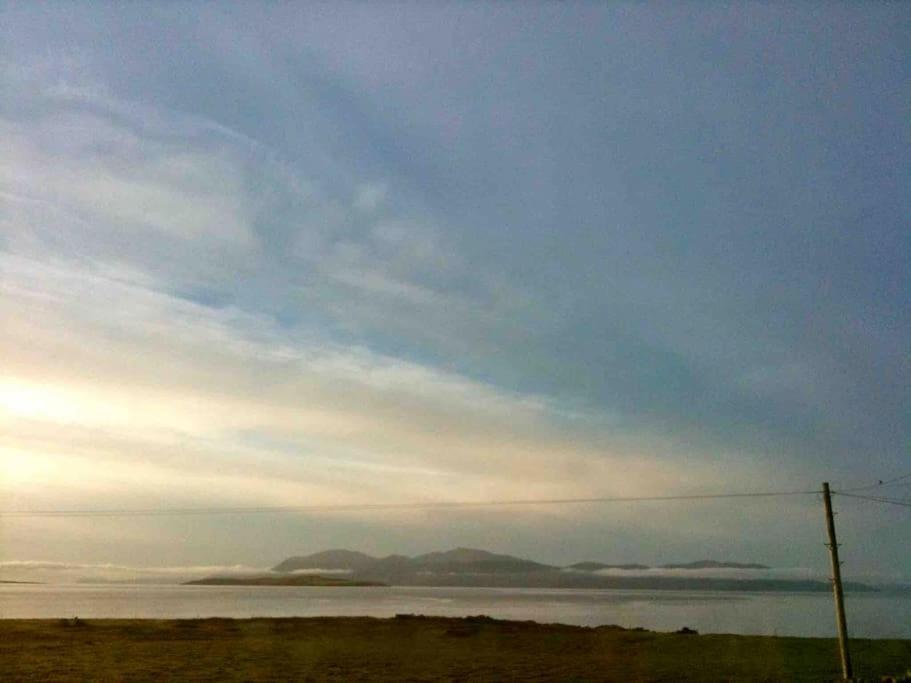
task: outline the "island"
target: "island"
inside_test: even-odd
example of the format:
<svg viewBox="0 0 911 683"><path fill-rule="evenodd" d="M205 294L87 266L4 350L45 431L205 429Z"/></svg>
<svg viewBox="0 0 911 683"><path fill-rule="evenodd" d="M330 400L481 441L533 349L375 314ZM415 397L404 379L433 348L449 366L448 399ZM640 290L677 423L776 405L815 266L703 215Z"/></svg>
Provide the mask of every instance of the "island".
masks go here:
<svg viewBox="0 0 911 683"><path fill-rule="evenodd" d="M182 585L233 586L308 586L331 587L380 587L389 585L382 582L370 580L356 580L312 574L298 574L296 575L269 576L227 577L210 577L186 582Z"/></svg>
<svg viewBox="0 0 911 683"><path fill-rule="evenodd" d="M398 554L376 557L355 550L333 549L306 555L289 557L271 568L272 575L296 576L298 572L337 572L357 581L377 581L396 586L445 587L539 588L660 590L830 592L832 587L828 581L776 576L768 565L752 562L706 559L653 566L640 563L608 563L590 560L567 565L552 565L524 558L477 549L461 547L446 551L438 551L412 557ZM873 587L856 582L844 582L844 590L853 592L874 591Z"/></svg>

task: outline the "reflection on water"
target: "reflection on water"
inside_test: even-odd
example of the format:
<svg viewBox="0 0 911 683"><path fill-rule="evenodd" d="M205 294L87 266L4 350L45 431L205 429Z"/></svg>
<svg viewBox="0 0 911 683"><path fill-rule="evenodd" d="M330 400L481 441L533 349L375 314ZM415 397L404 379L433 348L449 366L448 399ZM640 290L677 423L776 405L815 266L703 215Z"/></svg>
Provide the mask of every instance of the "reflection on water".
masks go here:
<svg viewBox="0 0 911 683"><path fill-rule="evenodd" d="M827 593L745 593L689 591L572 590L556 589L387 587L377 588L168 586L105 585L0 585L0 618L51 618L79 616L83 618L166 618L282 616L394 616L397 612L454 616L486 614L497 618L567 623L590 626L608 624L668 631L688 626L704 632L830 637L834 635L834 613L831 598ZM852 636L875 638L911 638L911 593L868 593L847 595L849 625Z"/></svg>

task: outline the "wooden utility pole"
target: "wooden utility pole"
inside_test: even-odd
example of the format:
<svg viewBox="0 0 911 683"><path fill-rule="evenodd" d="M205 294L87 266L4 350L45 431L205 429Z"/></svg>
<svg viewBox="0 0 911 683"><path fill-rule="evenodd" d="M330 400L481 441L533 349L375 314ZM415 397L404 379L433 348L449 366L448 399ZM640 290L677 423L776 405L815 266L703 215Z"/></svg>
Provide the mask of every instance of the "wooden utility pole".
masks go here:
<svg viewBox="0 0 911 683"><path fill-rule="evenodd" d="M837 541L829 486L829 482L823 482L823 497L824 501L832 571L832 578L835 603L842 672L844 680L853 680L853 674L849 650L845 611Z"/></svg>

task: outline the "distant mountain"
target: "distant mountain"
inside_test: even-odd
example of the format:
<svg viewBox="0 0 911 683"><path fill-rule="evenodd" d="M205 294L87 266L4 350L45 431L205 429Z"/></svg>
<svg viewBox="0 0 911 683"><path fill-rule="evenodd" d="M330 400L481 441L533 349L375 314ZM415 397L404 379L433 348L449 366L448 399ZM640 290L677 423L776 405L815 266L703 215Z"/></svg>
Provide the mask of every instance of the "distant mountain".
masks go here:
<svg viewBox="0 0 911 683"><path fill-rule="evenodd" d="M648 570L649 566L638 564L607 564L593 561L581 562L565 567L552 566L517 557L468 548L457 548L446 552L433 552L413 557L395 555L379 558L350 550L332 550L314 554L289 558L274 567L273 572L286 575L302 570L334 570L347 572L345 578L354 581L377 582L406 586L445 586L563 588L618 588L652 590L745 590L768 591L829 591L829 583L822 581L744 578L732 575L724 577L698 576L696 569L769 569L764 565L705 560L693 563L664 565L661 569L687 569L695 571L689 576L645 573L624 575L600 573L603 569ZM872 590L867 585L852 583L845 585L847 590Z"/></svg>
<svg viewBox="0 0 911 683"><path fill-rule="evenodd" d="M274 572L287 573L302 570L344 570L352 573L388 577L412 573L453 574L491 574L514 573L554 570L559 568L507 555L497 554L482 550L466 548L458 548L445 552L434 552L410 558L402 555L391 555L380 559L360 552L344 550L329 550L305 556L291 557L272 568Z"/></svg>
<svg viewBox="0 0 911 683"><path fill-rule="evenodd" d="M668 564L660 566L663 569L684 569L688 570L707 569L751 569L766 570L771 568L763 564L751 563L721 562L710 560L701 560L688 563L676 564Z"/></svg>
<svg viewBox="0 0 911 683"><path fill-rule="evenodd" d="M374 564L378 559L364 553L341 549L332 549L309 555L288 558L271 569L276 572L287 573L304 569L344 570L352 572L361 570Z"/></svg>
<svg viewBox="0 0 911 683"><path fill-rule="evenodd" d="M388 580L401 574L407 574L413 570L410 558L400 555L389 555L378 559L363 571L368 572L370 576L384 577Z"/></svg>
<svg viewBox="0 0 911 683"><path fill-rule="evenodd" d="M447 552L435 552L415 557L411 561L413 566L430 570L436 573L480 573L484 574L499 573L517 573L555 570L559 568L508 555L496 554L487 551L467 548L458 548Z"/></svg>

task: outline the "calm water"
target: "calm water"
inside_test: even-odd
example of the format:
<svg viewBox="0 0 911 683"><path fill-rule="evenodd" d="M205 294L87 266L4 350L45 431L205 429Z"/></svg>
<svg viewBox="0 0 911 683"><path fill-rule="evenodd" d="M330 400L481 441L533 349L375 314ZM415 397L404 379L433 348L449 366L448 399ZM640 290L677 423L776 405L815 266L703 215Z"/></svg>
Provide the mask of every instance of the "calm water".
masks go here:
<svg viewBox="0 0 911 683"><path fill-rule="evenodd" d="M703 632L833 637L834 613L830 594L679 591L383 587L377 588L263 587L80 585L0 585L0 618L53 618L78 616L84 618L165 618L283 616L325 616L362 615L388 617L400 613L457 616L484 614L500 618L587 625L614 624L666 631L688 626ZM884 638L911 638L911 593L849 594L846 601L850 633L856 637Z"/></svg>

